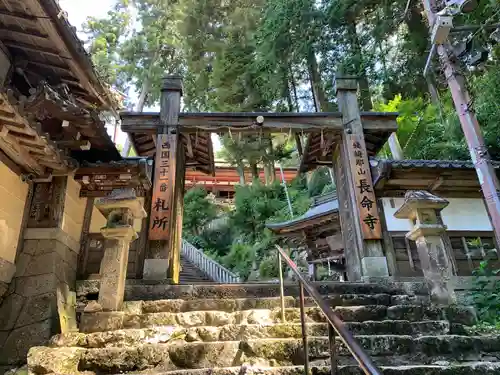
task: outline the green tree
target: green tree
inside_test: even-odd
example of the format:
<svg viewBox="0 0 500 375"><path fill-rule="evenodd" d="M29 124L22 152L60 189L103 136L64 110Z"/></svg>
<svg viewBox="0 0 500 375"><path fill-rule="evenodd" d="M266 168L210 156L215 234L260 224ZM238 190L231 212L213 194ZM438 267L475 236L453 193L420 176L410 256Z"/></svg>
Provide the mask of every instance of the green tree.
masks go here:
<svg viewBox="0 0 500 375"><path fill-rule="evenodd" d="M198 236L206 225L211 221L217 217L217 207L211 201L207 199L207 191L200 187L194 187L186 192L184 199L184 205L183 228L188 234Z"/></svg>

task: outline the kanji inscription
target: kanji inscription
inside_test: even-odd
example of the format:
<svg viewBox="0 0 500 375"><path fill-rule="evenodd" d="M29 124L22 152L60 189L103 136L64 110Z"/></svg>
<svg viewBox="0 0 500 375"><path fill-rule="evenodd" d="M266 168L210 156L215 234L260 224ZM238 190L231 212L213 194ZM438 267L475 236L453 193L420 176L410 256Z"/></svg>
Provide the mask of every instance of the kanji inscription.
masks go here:
<svg viewBox="0 0 500 375"><path fill-rule="evenodd" d="M177 143L175 135L160 134L157 139L157 148L155 162L155 172L149 234L149 240L168 240L170 233L170 229L171 207L173 199L173 187L175 168L170 168L171 164L175 166L175 158Z"/></svg>
<svg viewBox="0 0 500 375"><path fill-rule="evenodd" d="M362 136L350 134L347 137L349 153L349 157L355 188L356 201L358 206L358 211L360 215L360 221L364 239L381 239L382 237L380 218L378 212L375 194L372 181L367 153L364 140Z"/></svg>

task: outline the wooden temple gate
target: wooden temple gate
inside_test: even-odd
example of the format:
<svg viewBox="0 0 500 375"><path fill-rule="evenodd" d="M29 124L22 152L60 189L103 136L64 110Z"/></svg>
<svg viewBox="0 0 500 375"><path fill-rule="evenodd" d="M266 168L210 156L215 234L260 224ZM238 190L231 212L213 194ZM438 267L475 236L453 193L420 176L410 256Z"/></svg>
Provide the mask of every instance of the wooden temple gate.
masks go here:
<svg viewBox="0 0 500 375"><path fill-rule="evenodd" d="M293 132L298 142L298 149L302 156L301 171L320 165L329 165L334 167L340 206L340 214L348 276L351 281L373 276L389 276L388 269L382 245L382 227L370 170L369 156L374 156L397 128L396 113L359 112L357 98L357 81L352 77L338 77L336 81L337 99L341 112L297 113L192 113L180 112L182 92L181 78L172 76L164 79L162 90L160 113L121 113L122 130L128 133L139 156L155 156L152 194L149 209L150 214L147 226L147 248L144 252L144 279L170 279L175 283L179 282L184 184L186 168L195 168L210 174L214 173L213 153L210 134L229 132L261 133ZM305 145L300 139L307 135Z"/></svg>

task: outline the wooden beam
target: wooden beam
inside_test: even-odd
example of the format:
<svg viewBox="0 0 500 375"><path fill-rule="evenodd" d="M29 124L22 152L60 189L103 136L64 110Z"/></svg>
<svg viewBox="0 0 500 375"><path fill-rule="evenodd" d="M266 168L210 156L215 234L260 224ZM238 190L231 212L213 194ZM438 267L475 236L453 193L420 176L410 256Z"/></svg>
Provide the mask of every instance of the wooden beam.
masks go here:
<svg viewBox="0 0 500 375"><path fill-rule="evenodd" d="M186 154L189 158L193 158L193 147L191 137L191 135L189 134L185 136L186 142Z"/></svg>
<svg viewBox="0 0 500 375"><path fill-rule="evenodd" d="M13 144L7 141L7 140L0 136L0 148L15 162L20 165L24 165L27 170L33 172L38 175L43 174L44 169L36 160L31 157L27 151L22 149L22 148L17 142Z"/></svg>
<svg viewBox="0 0 500 375"><path fill-rule="evenodd" d="M48 39L48 35L41 33L36 29L24 29L20 27L12 25L8 26L10 27L4 27L0 26L0 32L4 32L8 35L12 34L18 34L24 36L33 37L41 39L46 40Z"/></svg>
<svg viewBox="0 0 500 375"><path fill-rule="evenodd" d="M445 181L444 176L440 175L428 186L428 190L432 192L433 191L437 190L443 183Z"/></svg>
<svg viewBox="0 0 500 375"><path fill-rule="evenodd" d="M29 59L28 64L47 68L52 69L60 70L65 72L66 73L72 73L69 67L56 64L52 64L36 61L30 60ZM74 84L74 82L68 81L72 84Z"/></svg>
<svg viewBox="0 0 500 375"><path fill-rule="evenodd" d="M59 25L63 27L67 25L60 25L60 20L54 16L51 17L47 12L57 12L58 6L41 5L46 3L36 0L23 0L23 5L30 9L33 14L47 15L47 17L38 17L38 23L51 41L57 47L60 52L55 55L65 55L71 70L84 86L86 90L96 97L101 103L106 105L107 103L103 96L106 97L106 93L100 94L90 81L88 73L82 68L74 57L69 47L74 48L74 46L68 46L68 45L58 28ZM76 48L82 48L80 45Z"/></svg>
<svg viewBox="0 0 500 375"><path fill-rule="evenodd" d="M58 147L63 148L67 148L73 150L79 149L82 150L90 150L91 148L91 142L87 140L69 140L67 141L57 141L56 143Z"/></svg>
<svg viewBox="0 0 500 375"><path fill-rule="evenodd" d="M0 162L1 162L5 165L13 172L18 175L20 175L24 172L22 168L9 157L4 151L0 149Z"/></svg>
<svg viewBox="0 0 500 375"><path fill-rule="evenodd" d="M299 156L301 156L303 155L303 151L301 139L299 133L295 132L294 135L296 143Z"/></svg>
<svg viewBox="0 0 500 375"><path fill-rule="evenodd" d="M55 50L39 47L38 46L26 43L18 42L14 40L2 40L3 44L8 47L11 48L19 50L24 50L36 53L40 53L55 57L66 59L70 59L67 57L63 56Z"/></svg>
<svg viewBox="0 0 500 375"><path fill-rule="evenodd" d="M202 130L208 132L226 132L230 126L232 131L252 132L259 131L280 131L284 128L307 132L316 132L322 130L343 131L341 115L337 112L313 113L180 113L178 125L183 133L189 132L193 133ZM140 132L155 133L160 125L159 116L155 113L140 114L136 113L122 113L122 130L129 133ZM370 112L365 114L363 128L367 130L376 130L393 131L397 130L396 114ZM258 116L264 116L264 122L261 126L255 122Z"/></svg>
<svg viewBox="0 0 500 375"><path fill-rule="evenodd" d="M26 20L29 21L37 21L37 17L23 13L12 11L8 11L1 9L0 10L0 15L10 17L16 19ZM3 4L5 5L5 1Z"/></svg>

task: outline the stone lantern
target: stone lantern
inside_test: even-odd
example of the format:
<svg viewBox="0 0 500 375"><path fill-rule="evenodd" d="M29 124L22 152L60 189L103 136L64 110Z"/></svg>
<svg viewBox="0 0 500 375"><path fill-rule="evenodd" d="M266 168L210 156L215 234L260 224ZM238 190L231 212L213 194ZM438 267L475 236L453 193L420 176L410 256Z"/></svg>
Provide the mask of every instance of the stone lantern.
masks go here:
<svg viewBox="0 0 500 375"><path fill-rule="evenodd" d="M447 228L443 223L441 217L441 211L448 206L449 202L426 191L408 191L405 195L405 199L403 204L396 212L394 216L399 219L409 219L412 228L406 235L407 238L416 242L418 253L422 267L423 274L429 285L431 296L431 300L436 303L445 305L455 303L456 299L452 282L453 271L451 262L444 242L441 235L445 232Z"/></svg>
<svg viewBox="0 0 500 375"><path fill-rule="evenodd" d="M100 273L100 288L99 292L98 303L103 311L115 311L121 309L123 302L130 244L138 237L133 226L134 219L142 219L147 215L140 200L136 196L134 189L125 189L123 190L115 190L111 196L97 200L95 206L107 219L106 227L101 229L101 233L105 237L104 254L101 264Z"/></svg>

